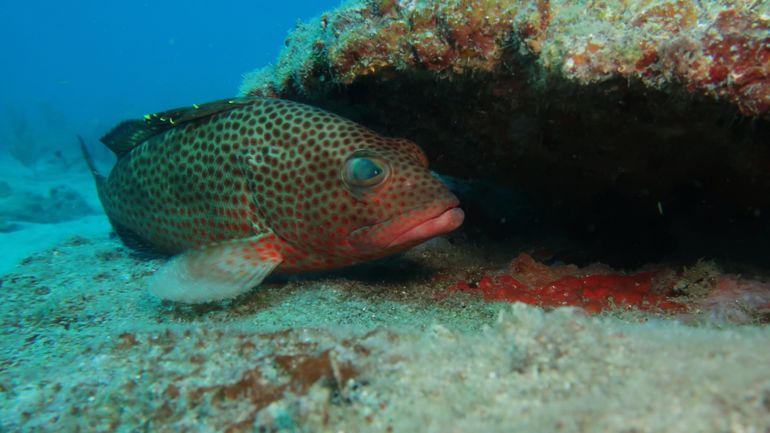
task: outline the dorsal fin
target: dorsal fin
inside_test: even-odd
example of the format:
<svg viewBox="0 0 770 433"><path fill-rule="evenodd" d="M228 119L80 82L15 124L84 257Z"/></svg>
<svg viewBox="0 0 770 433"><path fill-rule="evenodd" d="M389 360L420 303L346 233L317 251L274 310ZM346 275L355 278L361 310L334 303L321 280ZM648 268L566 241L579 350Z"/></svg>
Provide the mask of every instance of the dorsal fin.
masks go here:
<svg viewBox="0 0 770 433"><path fill-rule="evenodd" d="M119 159L129 152L135 147L152 137L168 129L165 127L159 127L148 124L145 120L129 120L121 123L100 139L110 150L112 150Z"/></svg>
<svg viewBox="0 0 770 433"><path fill-rule="evenodd" d="M158 113L150 114L139 120L130 120L122 122L103 137L101 141L120 158L129 152L135 147L149 139L170 129L190 121L205 118L221 112L228 111L237 107L250 104L259 99L254 97L240 97L220 100L204 104L173 109Z"/></svg>

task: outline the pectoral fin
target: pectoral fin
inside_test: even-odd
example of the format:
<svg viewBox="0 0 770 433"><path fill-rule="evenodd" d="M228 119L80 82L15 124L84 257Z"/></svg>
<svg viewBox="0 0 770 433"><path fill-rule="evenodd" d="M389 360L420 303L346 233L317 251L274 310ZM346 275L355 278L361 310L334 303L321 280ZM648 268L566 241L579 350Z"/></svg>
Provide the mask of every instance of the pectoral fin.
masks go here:
<svg viewBox="0 0 770 433"><path fill-rule="evenodd" d="M233 298L260 284L266 276L281 263L282 259L275 236L270 234L225 242L200 249L189 251L174 257L153 275L150 285L150 292L163 299L186 303L198 303Z"/></svg>

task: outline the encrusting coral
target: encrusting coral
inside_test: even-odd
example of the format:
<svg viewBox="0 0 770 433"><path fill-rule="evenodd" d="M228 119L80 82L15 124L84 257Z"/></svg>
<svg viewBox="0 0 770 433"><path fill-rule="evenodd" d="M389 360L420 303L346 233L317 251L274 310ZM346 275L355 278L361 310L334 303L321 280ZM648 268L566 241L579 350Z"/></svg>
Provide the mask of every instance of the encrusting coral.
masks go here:
<svg viewBox="0 0 770 433"><path fill-rule="evenodd" d="M287 47L276 65L247 76L241 92L251 94L285 94L287 90L314 91L325 82L349 84L366 76L419 69L446 76L469 72L491 72L506 68L506 52L514 46L522 55L534 55L544 72L560 74L567 79L585 84L620 77L637 79L653 89L677 85L692 93L728 99L749 115L764 115L770 108L770 5L756 1L716 2L687 1L560 1L538 0L498 1L476 0L424 1L371 0L362 2L352 2L297 29L288 39Z"/></svg>

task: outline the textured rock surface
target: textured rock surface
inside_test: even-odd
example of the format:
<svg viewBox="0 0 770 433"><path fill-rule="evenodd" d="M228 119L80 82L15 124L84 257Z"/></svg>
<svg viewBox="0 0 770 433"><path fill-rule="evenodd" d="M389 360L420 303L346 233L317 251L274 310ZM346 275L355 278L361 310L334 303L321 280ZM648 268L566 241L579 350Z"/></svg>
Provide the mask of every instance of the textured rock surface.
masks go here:
<svg viewBox="0 0 770 433"><path fill-rule="evenodd" d="M448 281L432 277L434 270L481 273L491 260L453 245L428 245L401 259L368 271L269 283L234 302L184 307L159 302L146 293L147 279L160 262L138 260L105 233L75 238L26 258L12 273L3 276L0 313L0 429L4 432L97 432L120 431L185 432L315 432L622 431L681 432L766 431L770 425L770 382L765 361L770 357L770 327L684 325L669 318L637 312L588 317L579 310L559 309L549 312L531 306L485 303L477 296L445 292Z"/></svg>
<svg viewBox="0 0 770 433"><path fill-rule="evenodd" d="M443 1L368 0L348 4L295 31L289 38L288 47L276 66L248 77L243 88L245 94L284 94L287 90L314 91L324 80L344 84L391 71L400 72L422 70L447 77L468 72L497 72L505 68L513 47L522 55L536 55L536 64L547 73L556 73L571 81L587 84L620 77L635 79L652 88L662 89L670 85L681 86L689 92L728 99L749 115L762 115L770 109L770 5L759 1L597 1L593 0L575 1L525 0L511 1L455 0Z"/></svg>
<svg viewBox="0 0 770 433"><path fill-rule="evenodd" d="M653 227L660 232L684 221L697 232L719 225L753 227L768 236L770 199L770 160L768 111L770 100L770 3L758 1L465 1L413 1L381 0L350 2L298 28L288 37L286 48L275 65L255 72L245 79L241 91L245 94L271 95L310 102L343 114L386 134L409 137L426 149L435 170L461 177L490 179L529 193L559 213L569 213L587 237L618 221L627 222L626 232Z"/></svg>

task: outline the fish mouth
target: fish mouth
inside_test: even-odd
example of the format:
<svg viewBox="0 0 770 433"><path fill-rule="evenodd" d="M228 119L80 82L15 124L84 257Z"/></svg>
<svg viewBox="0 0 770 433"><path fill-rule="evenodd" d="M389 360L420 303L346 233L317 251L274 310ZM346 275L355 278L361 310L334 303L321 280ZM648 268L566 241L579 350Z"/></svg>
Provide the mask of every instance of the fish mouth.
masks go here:
<svg viewBox="0 0 770 433"><path fill-rule="evenodd" d="M432 238L455 230L461 225L464 219L464 212L459 207L459 202L453 195L450 199L437 200L432 203L414 207L387 220L357 228L350 233L348 240L352 247L360 254L368 259L380 258L401 251L408 249Z"/></svg>
<svg viewBox="0 0 770 433"><path fill-rule="evenodd" d="M429 239L452 231L458 228L464 220L464 211L456 205L454 205L445 210L438 215L423 221L401 233L388 244L386 248L391 248L407 244L418 243Z"/></svg>

